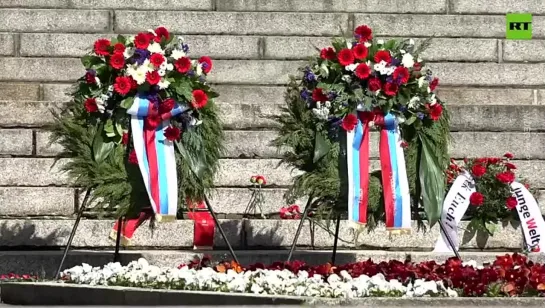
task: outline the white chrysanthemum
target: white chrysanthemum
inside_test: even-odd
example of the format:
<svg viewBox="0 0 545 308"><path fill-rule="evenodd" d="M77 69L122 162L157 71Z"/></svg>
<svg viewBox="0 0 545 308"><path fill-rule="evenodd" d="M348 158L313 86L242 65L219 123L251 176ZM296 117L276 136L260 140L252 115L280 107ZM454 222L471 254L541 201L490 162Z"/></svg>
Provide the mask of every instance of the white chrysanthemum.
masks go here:
<svg viewBox="0 0 545 308"><path fill-rule="evenodd" d="M345 70L349 71L353 71L351 72L355 71L359 64L360 63L356 63L352 64L345 66Z"/></svg>
<svg viewBox="0 0 545 308"><path fill-rule="evenodd" d="M411 98L408 104L408 107L412 109L415 109L418 105L419 101L420 103L420 98L415 96L416 97Z"/></svg>
<svg viewBox="0 0 545 308"><path fill-rule="evenodd" d="M402 65L407 68L412 68L414 65L414 58L411 54L407 53L405 53L402 58Z"/></svg>
<svg viewBox="0 0 545 308"><path fill-rule="evenodd" d="M196 76L201 76L203 73L202 65L199 63L196 64L196 68L195 72Z"/></svg>
<svg viewBox="0 0 545 308"><path fill-rule="evenodd" d="M364 46L368 48L373 45L371 44L373 43L367 42L366 42L365 41Z"/></svg>
<svg viewBox="0 0 545 308"><path fill-rule="evenodd" d="M377 44L382 45L384 44L384 40L383 39L379 39L378 41L377 39Z"/></svg>
<svg viewBox="0 0 545 308"><path fill-rule="evenodd" d="M418 81L418 87L421 88L424 84L425 80L425 76L423 76L419 78Z"/></svg>
<svg viewBox="0 0 545 308"><path fill-rule="evenodd" d="M435 95L436 94L432 94L430 98L430 105L432 106L436 104L437 103L437 99Z"/></svg>
<svg viewBox="0 0 545 308"><path fill-rule="evenodd" d="M154 53L164 54L164 50L162 49L160 44L155 42L150 44L149 44L148 48L147 48L149 52Z"/></svg>
<svg viewBox="0 0 545 308"><path fill-rule="evenodd" d="M185 52L182 50L178 49L174 49L172 52L171 57L176 60L180 59L181 58L186 56Z"/></svg>
<svg viewBox="0 0 545 308"><path fill-rule="evenodd" d="M168 71L172 71L174 68L173 64L169 63L166 65L166 70Z"/></svg>

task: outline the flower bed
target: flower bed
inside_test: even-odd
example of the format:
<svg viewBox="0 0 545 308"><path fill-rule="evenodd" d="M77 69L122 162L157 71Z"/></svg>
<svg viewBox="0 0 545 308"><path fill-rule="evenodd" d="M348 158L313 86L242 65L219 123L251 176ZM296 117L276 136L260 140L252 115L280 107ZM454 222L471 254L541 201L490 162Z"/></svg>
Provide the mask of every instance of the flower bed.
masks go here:
<svg viewBox="0 0 545 308"><path fill-rule="evenodd" d="M464 296L471 297L532 296L543 296L545 292L545 266L528 261L526 256L515 254L497 257L493 263L479 266L474 262L462 263L459 259L451 258L441 264L431 261L419 263L403 262L395 260L377 263L370 260L335 267L328 264L317 266L311 266L299 261L287 263L277 262L267 266L259 264L243 267L235 263L223 262L214 265L206 258L181 265L177 268L161 268L151 265L144 259L132 262L126 266L122 266L118 263L110 263L101 268L85 264L63 271L62 280L67 283L112 286L121 286L164 289L225 292L341 298L382 297Z"/></svg>

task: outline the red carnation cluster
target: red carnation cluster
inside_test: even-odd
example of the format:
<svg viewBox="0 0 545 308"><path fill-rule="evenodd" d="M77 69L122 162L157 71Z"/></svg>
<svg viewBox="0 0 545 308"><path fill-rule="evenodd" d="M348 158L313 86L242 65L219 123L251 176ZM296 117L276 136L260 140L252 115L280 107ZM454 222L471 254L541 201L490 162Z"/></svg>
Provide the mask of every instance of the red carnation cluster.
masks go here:
<svg viewBox="0 0 545 308"><path fill-rule="evenodd" d="M294 204L289 206L281 208L279 213L281 219L300 219L302 214L298 205Z"/></svg>

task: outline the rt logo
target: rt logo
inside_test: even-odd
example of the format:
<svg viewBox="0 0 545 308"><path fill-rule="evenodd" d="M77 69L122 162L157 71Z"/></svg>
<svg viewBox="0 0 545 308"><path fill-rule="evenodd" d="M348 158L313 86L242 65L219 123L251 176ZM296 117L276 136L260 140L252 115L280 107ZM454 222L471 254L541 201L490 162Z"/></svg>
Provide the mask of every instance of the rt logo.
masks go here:
<svg viewBox="0 0 545 308"><path fill-rule="evenodd" d="M532 14L525 13L521 14L506 14L506 38L513 40L528 40L532 39Z"/></svg>

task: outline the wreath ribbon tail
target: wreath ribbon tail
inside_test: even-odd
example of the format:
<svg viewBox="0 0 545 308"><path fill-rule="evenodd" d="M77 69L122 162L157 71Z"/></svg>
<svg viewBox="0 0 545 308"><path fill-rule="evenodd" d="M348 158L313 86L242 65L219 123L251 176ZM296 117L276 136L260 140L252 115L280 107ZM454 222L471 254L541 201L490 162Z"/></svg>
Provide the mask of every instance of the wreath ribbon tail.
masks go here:
<svg viewBox="0 0 545 308"><path fill-rule="evenodd" d="M380 120L382 128L380 132L379 150L380 154L380 161L382 177L386 220L386 228L393 233L401 233L410 230L411 225L410 208L410 197L404 156L401 144L402 142L398 125L395 117L392 113L388 113Z"/></svg>

